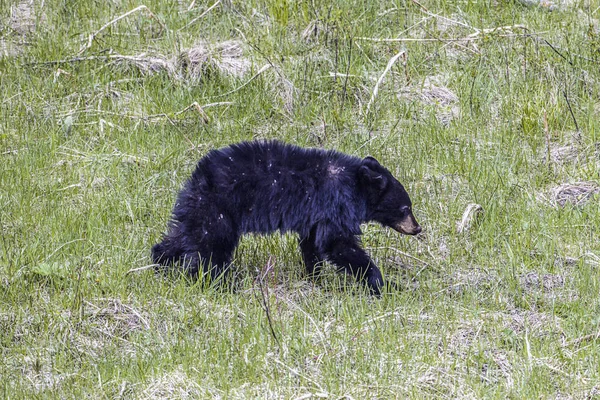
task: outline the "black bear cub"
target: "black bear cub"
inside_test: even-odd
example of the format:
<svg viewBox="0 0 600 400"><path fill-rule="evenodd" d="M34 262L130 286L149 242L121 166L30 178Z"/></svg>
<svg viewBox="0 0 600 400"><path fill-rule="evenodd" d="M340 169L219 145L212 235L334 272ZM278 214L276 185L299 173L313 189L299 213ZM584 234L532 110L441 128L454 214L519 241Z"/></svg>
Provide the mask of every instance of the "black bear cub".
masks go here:
<svg viewBox="0 0 600 400"><path fill-rule="evenodd" d="M381 272L360 245L361 222L375 221L408 235L415 235L422 231L413 215L409 195L399 181L372 156L361 159L331 150L304 148L275 141L254 141L240 143L209 152L199 163L177 198L168 232L161 242L152 247L152 259L156 264L171 266L178 263L192 276L197 277L200 269L215 279L227 271L232 255L241 235L252 232L263 233L293 231L299 235L299 244L307 271L311 275L318 274L322 262L326 260L349 272L366 284L373 294L379 294L384 283Z"/></svg>

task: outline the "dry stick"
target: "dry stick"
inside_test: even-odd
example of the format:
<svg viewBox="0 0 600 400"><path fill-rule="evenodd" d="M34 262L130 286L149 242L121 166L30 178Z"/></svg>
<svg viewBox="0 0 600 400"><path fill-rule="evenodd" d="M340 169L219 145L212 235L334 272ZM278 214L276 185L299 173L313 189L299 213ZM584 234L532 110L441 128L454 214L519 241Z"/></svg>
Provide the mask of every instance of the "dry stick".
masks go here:
<svg viewBox="0 0 600 400"><path fill-rule="evenodd" d="M391 250L392 250L402 255L424 264L425 266L429 266L431 265L427 262L417 257L413 256L410 254L393 247L388 247L382 246L384 247L376 247L376 249Z"/></svg>
<svg viewBox="0 0 600 400"><path fill-rule="evenodd" d="M180 115L193 108L197 110L200 115L201 115L206 124L207 123L209 122L209 119L207 115L204 111L202 107L196 102L195 101L187 107L180 111L172 115L176 116Z"/></svg>
<svg viewBox="0 0 600 400"><path fill-rule="evenodd" d="M165 30L167 29L164 25L148 7L144 5L141 5L137 7L114 19L110 21L104 25L98 30L90 35L89 35L88 39L88 43L80 50L78 54L81 54L92 46L92 43L96 36L109 26L130 15L136 12L144 9L147 10L151 17L155 19L161 26Z"/></svg>
<svg viewBox="0 0 600 400"><path fill-rule="evenodd" d="M578 124L572 109L569 99L565 90L563 90L563 95L567 104L570 114L574 122L576 129L576 130L578 133L580 132Z"/></svg>
<svg viewBox="0 0 600 400"><path fill-rule="evenodd" d="M116 54L113 54L105 56L98 56L76 57L71 58L67 59L56 60L41 62L35 62L23 64L27 66L44 65L53 65L70 63L86 61L93 61L98 60L102 61L111 60L123 60L128 61L141 62L148 61L148 59L141 56L135 56Z"/></svg>
<svg viewBox="0 0 600 400"><path fill-rule="evenodd" d="M515 28L521 29L527 31L529 30L527 26L519 24L515 25L501 26L500 27L480 29L474 28L476 32L469 35L468 36L468 37L473 38L480 36L482 34L488 34L495 33L499 31L505 31L512 32Z"/></svg>
<svg viewBox="0 0 600 400"><path fill-rule="evenodd" d="M262 300L261 304L266 313L267 319L271 334L274 339L279 347L281 347L281 344L275 332L271 316L270 309L268 301L266 297L268 294L268 284L265 288L267 292L265 296L265 290L263 290L263 281L264 277L268 274L273 265L272 262L272 258L270 257L267 263L267 267L264 276L261 276L260 271L258 278L259 287L261 295L261 300Z"/></svg>
<svg viewBox="0 0 600 400"><path fill-rule="evenodd" d="M381 76L379 78L375 86L367 107L366 111L365 116L369 116L370 107L378 93L379 87L388 71L389 71L398 58L405 54L404 49L395 55L389 60L387 65Z"/></svg>
<svg viewBox="0 0 600 400"><path fill-rule="evenodd" d="M501 27L497 28L494 28L479 30L465 37L451 38L380 38L360 37L354 38L358 40L389 43L400 42L444 42L448 43L457 42L470 42L482 39L481 33L487 34L494 33L499 30L504 32L504 29L510 27ZM507 34L497 35L497 37L520 37L525 35L530 36L527 34L519 34L513 33L511 34ZM513 26L524 29L528 29L526 27L519 25Z"/></svg>
<svg viewBox="0 0 600 400"><path fill-rule="evenodd" d="M218 5L220 4L221 0L217 0L213 5L206 10L199 16L193 19L186 25L178 30L178 32L188 27L203 17L209 12L213 9Z"/></svg>
<svg viewBox="0 0 600 400"><path fill-rule="evenodd" d="M131 269L126 272L125 275L128 275L132 273L137 272L144 271L161 265L159 264L150 264L148 265L136 268Z"/></svg>

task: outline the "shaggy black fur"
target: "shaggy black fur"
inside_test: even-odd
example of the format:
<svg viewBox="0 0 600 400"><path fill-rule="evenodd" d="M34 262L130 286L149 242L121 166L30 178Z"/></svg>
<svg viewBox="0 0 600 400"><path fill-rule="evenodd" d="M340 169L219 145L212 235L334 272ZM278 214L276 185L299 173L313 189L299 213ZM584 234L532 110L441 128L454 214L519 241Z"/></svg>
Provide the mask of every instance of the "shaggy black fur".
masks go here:
<svg viewBox="0 0 600 400"><path fill-rule="evenodd" d="M381 272L360 245L361 222L375 221L409 235L418 234L421 230L412 213L410 199L404 188L378 161L371 157L361 159L334 151L299 147L275 141L255 141L236 144L210 152L200 160L194 172L179 195L174 208L172 221L163 241L152 248L152 256L155 263L165 265L182 264L192 276L197 276L201 264L203 272L215 279L227 270L234 250L241 235L249 232L264 233L291 231L299 233L300 247L307 270L310 275L318 274L322 261L327 260L363 280L374 294L379 294L383 283Z"/></svg>

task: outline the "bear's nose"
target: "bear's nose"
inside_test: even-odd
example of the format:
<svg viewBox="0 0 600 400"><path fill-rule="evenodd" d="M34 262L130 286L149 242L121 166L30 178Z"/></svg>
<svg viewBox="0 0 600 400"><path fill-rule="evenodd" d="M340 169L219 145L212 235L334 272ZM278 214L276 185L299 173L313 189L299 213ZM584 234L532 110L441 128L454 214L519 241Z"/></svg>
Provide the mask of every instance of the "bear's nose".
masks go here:
<svg viewBox="0 0 600 400"><path fill-rule="evenodd" d="M414 231L416 235L417 234L418 234L422 232L422 230L421 226L417 226Z"/></svg>

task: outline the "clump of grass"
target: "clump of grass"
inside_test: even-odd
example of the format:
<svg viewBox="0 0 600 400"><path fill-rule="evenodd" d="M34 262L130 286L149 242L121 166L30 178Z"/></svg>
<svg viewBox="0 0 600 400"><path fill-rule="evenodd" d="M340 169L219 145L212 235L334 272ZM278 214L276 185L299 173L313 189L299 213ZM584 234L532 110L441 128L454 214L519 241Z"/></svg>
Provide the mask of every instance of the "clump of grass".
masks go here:
<svg viewBox="0 0 600 400"><path fill-rule="evenodd" d="M551 189L550 194L553 203L557 204L558 206L563 207L568 203L575 205L582 205L594 198L594 195L600 193L600 187L596 182L589 181L583 182L568 183L560 185Z"/></svg>

